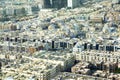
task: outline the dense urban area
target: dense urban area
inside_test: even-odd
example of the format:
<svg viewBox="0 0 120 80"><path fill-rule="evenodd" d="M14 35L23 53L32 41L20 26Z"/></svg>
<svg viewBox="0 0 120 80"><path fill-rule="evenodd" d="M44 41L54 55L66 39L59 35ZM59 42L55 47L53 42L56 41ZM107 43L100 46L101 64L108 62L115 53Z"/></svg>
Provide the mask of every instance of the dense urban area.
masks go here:
<svg viewBox="0 0 120 80"><path fill-rule="evenodd" d="M120 0L0 0L0 80L120 80Z"/></svg>

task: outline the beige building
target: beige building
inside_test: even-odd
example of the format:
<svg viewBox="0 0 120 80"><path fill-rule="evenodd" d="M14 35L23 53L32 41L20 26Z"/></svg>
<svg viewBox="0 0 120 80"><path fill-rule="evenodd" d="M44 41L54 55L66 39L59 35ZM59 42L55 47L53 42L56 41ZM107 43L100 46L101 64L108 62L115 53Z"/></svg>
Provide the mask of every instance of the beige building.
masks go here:
<svg viewBox="0 0 120 80"><path fill-rule="evenodd" d="M89 75L91 71L90 72L90 68L89 70L90 63L84 62L80 62L71 68L71 72L74 73L80 74Z"/></svg>
<svg viewBox="0 0 120 80"><path fill-rule="evenodd" d="M90 61L91 62L95 61L100 62L98 61L109 62L120 62L119 56L119 52L112 52L112 53L101 51L96 51L92 50L94 51L86 51L75 53L76 57L77 60L86 61Z"/></svg>

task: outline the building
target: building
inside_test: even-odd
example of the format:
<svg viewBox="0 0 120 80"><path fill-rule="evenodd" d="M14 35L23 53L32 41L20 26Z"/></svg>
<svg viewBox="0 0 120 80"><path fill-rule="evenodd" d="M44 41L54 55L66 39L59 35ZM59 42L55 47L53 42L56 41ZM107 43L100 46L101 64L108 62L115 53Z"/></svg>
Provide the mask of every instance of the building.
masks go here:
<svg viewBox="0 0 120 80"><path fill-rule="evenodd" d="M91 64L87 62L79 62L79 63L72 67L71 70L72 73L82 74L87 75L91 74L91 72L89 68L89 67Z"/></svg>
<svg viewBox="0 0 120 80"><path fill-rule="evenodd" d="M63 0L65 1L61 0L44 0L44 8L55 8L59 9L64 7L68 7L73 8L78 7L80 4L80 0Z"/></svg>
<svg viewBox="0 0 120 80"><path fill-rule="evenodd" d="M38 59L31 59L27 57L24 56L24 58L18 58L20 59L16 58L12 58L15 57L11 55L8 57L10 58L4 61L5 60L1 60L5 62L3 63L6 63L3 67L2 65L2 69L1 67L3 76L2 78L5 79L8 77L12 77L14 79L29 79L29 78L34 76L35 79L44 80L51 80L49 79L53 77L57 74L56 73L60 71L60 65L58 64L49 63L49 62ZM8 65L12 66L9 68L5 68L6 66L10 66ZM18 66L19 64L21 66ZM18 67L16 68L17 65ZM6 62L7 60L7 63Z"/></svg>
<svg viewBox="0 0 120 80"><path fill-rule="evenodd" d="M2 23L0 25L0 30L3 31L1 30L5 31L16 30L16 26L11 23L6 24Z"/></svg>
<svg viewBox="0 0 120 80"><path fill-rule="evenodd" d="M90 16L90 18L89 22L94 23L103 23L104 15L100 15L94 14Z"/></svg>
<svg viewBox="0 0 120 80"><path fill-rule="evenodd" d="M26 15L32 15L32 10L31 6L27 5L26 7L25 5L25 11Z"/></svg>
<svg viewBox="0 0 120 80"><path fill-rule="evenodd" d="M119 45L113 45L115 44L111 45L109 44L113 44L108 41L105 45L103 41L103 43L100 43L95 41L91 42L84 41L80 42L77 42L75 46L73 48L73 52L81 52L87 50L94 50L101 51L110 52L114 52L119 51Z"/></svg>
<svg viewBox="0 0 120 80"><path fill-rule="evenodd" d="M115 4L120 3L120 0L112 0L112 3Z"/></svg>
<svg viewBox="0 0 120 80"><path fill-rule="evenodd" d="M15 11L14 7L7 7L5 10L6 15L13 16L14 14L14 9Z"/></svg>
<svg viewBox="0 0 120 80"><path fill-rule="evenodd" d="M78 7L80 4L80 0L67 0L67 7L72 8Z"/></svg>
<svg viewBox="0 0 120 80"><path fill-rule="evenodd" d="M45 51L41 51L34 53L34 57L40 59L44 61L47 61L54 64L60 64L61 68L59 69L62 71L69 71L74 64L75 62L75 56L71 53L63 52L55 51L57 52L47 51L49 52Z"/></svg>
<svg viewBox="0 0 120 80"><path fill-rule="evenodd" d="M66 3L67 5L67 0L62 1L64 0L50 0L51 6L53 8L58 8L59 9L67 6Z"/></svg>
<svg viewBox="0 0 120 80"><path fill-rule="evenodd" d="M119 56L119 52L115 52L111 53L102 51L96 51L92 50L94 51L88 51L78 52L74 53L76 54L76 59L82 61L84 61L97 62L101 61L106 62L118 62L119 64L120 61Z"/></svg>
<svg viewBox="0 0 120 80"><path fill-rule="evenodd" d="M104 78L100 77L97 77L85 75L72 73L66 72L62 72L60 73L56 76L57 77L50 79L53 80L113 80L111 79Z"/></svg>

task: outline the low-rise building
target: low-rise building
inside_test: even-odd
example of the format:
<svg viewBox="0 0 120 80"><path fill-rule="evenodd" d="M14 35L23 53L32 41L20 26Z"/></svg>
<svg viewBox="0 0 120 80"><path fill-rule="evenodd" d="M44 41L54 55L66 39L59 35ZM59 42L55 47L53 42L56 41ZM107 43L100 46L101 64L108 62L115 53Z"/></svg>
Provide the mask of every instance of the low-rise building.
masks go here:
<svg viewBox="0 0 120 80"><path fill-rule="evenodd" d="M3 66L2 67L2 72L3 76L2 79L6 79L8 77L13 77L13 79L22 79L20 78L24 79L28 79L33 76L35 76L34 78L41 80L50 80L50 78L54 77L57 73L58 72L60 71L60 66L61 65L52 63L45 61L41 60L37 60L23 56L24 57L19 59L15 59L11 60L10 58L10 61L7 65ZM8 66L10 66L9 68L5 68Z"/></svg>
<svg viewBox="0 0 120 80"><path fill-rule="evenodd" d="M57 79L64 80L64 79L67 80L112 80L110 79L104 78L91 76L79 74L72 73L66 72L62 72L64 73L59 73L56 77L51 79L52 80L59 80Z"/></svg>
<svg viewBox="0 0 120 80"><path fill-rule="evenodd" d="M43 51L38 52L34 53L34 56L39 59L50 62L50 63L59 64L61 65L61 71L69 71L72 66L74 65L75 61L75 57L72 53L62 52L53 52L49 51L51 52L47 51L49 52Z"/></svg>
<svg viewBox="0 0 120 80"><path fill-rule="evenodd" d="M119 64L120 60L119 58L119 54L120 53L116 52L111 53L102 51L103 52L95 51L82 51L84 52L79 52L73 53L76 55L76 59L82 61L88 61L93 62L93 61L97 62L101 61L106 62L116 62L117 63L118 62Z"/></svg>

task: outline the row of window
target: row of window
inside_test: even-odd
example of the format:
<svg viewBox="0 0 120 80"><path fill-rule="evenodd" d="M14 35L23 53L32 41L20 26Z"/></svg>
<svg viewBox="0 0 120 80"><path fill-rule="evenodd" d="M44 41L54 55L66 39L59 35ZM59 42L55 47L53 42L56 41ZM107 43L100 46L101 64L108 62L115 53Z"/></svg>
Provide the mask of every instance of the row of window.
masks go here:
<svg viewBox="0 0 120 80"><path fill-rule="evenodd" d="M77 59L88 61L94 61L92 60L97 61L101 61L108 62L106 61L111 62L120 62L120 59L111 57L102 57L98 56L100 57L95 56L85 55L80 55L78 56L77 54L76 58L77 56Z"/></svg>

